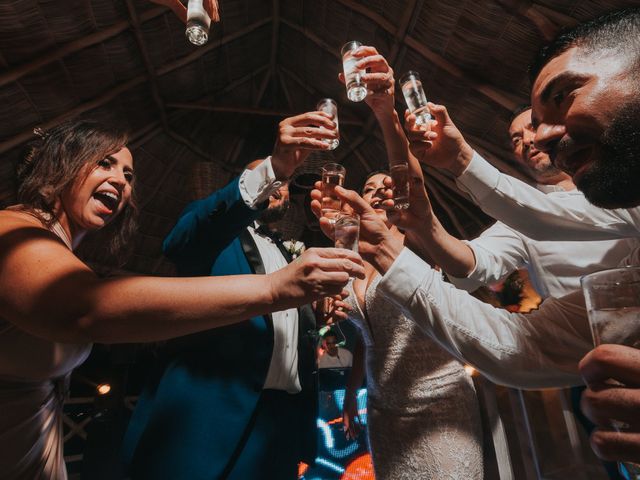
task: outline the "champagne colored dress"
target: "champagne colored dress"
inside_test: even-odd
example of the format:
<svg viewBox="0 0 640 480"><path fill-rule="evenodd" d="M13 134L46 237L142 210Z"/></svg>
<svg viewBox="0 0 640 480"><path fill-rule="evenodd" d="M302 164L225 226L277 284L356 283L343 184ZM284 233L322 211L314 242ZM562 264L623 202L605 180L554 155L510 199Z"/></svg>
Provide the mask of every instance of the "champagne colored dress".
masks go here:
<svg viewBox="0 0 640 480"><path fill-rule="evenodd" d="M24 331L2 318L0 311L0 477L4 480L65 480L67 476L63 456L63 439L62 410L71 371L86 359L91 349L91 344L64 344L39 338ZM68 240L57 224L51 228L70 248Z"/></svg>
<svg viewBox="0 0 640 480"><path fill-rule="evenodd" d="M481 422L477 397L472 381L461 364L421 331L417 325L406 317L384 296L375 292L381 277L377 276L366 291L365 300L366 318L353 293L346 300L352 303L351 318L361 332L365 345L368 394L368 427L370 448L377 480L477 480L483 478L483 460Z"/></svg>

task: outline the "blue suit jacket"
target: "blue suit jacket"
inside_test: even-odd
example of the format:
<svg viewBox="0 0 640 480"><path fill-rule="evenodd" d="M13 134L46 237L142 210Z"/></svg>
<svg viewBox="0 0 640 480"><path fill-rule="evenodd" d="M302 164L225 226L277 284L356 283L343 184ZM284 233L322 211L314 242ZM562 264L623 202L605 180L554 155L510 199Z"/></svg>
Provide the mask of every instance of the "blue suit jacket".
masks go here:
<svg viewBox="0 0 640 480"><path fill-rule="evenodd" d="M273 329L270 315L252 317L245 322L176 339L168 343L166 356L157 373L141 396L129 426L125 441L125 459L134 478L208 480L220 478L225 467L234 454L258 401L270 363L273 345ZM163 244L164 253L175 262L180 275L187 276L265 273L256 245L246 229L260 214L260 210L248 209L240 194L238 178L225 187L206 198L189 204ZM314 340L312 334L315 324L312 310L307 306L300 308L299 369L303 391L300 395L305 414L304 428L309 442L302 460L311 463L315 457L315 422L317 407Z"/></svg>

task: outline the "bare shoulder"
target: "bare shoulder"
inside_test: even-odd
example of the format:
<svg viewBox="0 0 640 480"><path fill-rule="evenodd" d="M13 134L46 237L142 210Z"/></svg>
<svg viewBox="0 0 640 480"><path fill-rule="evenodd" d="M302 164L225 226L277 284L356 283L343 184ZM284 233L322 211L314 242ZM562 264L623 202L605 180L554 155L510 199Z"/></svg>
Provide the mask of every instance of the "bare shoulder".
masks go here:
<svg viewBox="0 0 640 480"><path fill-rule="evenodd" d="M11 231L22 228L39 228L43 230L46 230L45 226L34 216L26 212L18 210L9 210L5 209L0 211L0 234L8 233Z"/></svg>
<svg viewBox="0 0 640 480"><path fill-rule="evenodd" d="M23 252L30 252L31 254L49 252L59 255L63 258L69 254L74 257L76 256L69 251L61 240L53 233L36 217L26 212L17 210L0 210L0 255L3 259Z"/></svg>

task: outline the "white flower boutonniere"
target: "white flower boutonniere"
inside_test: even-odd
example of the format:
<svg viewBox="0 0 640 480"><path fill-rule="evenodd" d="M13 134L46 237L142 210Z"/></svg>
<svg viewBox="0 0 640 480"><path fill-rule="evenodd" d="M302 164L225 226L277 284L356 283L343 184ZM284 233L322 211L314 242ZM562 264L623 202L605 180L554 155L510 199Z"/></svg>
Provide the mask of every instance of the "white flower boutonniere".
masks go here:
<svg viewBox="0 0 640 480"><path fill-rule="evenodd" d="M303 242L294 239L283 242L283 245L289 254L291 255L292 259L296 259L298 257L304 252L306 248Z"/></svg>

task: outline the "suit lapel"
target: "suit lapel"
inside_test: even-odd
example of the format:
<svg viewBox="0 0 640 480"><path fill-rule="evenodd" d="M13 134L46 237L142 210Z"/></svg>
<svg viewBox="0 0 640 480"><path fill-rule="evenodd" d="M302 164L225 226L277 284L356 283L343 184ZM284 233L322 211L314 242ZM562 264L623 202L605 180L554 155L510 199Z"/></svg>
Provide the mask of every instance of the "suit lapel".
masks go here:
<svg viewBox="0 0 640 480"><path fill-rule="evenodd" d="M302 384L309 384L309 379L308 375L315 370L315 334L316 324L315 315L311 306L308 304L298 308L298 323L299 373ZM257 246L249 230L245 229L240 236L240 241L247 260L254 273L259 274L265 274L265 269ZM275 242L285 258L289 263L291 260L291 256L281 243L283 242ZM273 332L273 323L272 316L268 314L264 317L268 319L267 325Z"/></svg>
<svg viewBox="0 0 640 480"><path fill-rule="evenodd" d="M248 263L254 274L260 274L264 275L266 273L263 262L256 244L248 228L247 228L239 235L240 242ZM272 315L269 313L262 316L273 341L273 320ZM260 317L253 317L256 319Z"/></svg>
<svg viewBox="0 0 640 480"><path fill-rule="evenodd" d="M240 235L240 242L250 267L255 274L265 274L265 269L257 245L247 227Z"/></svg>

